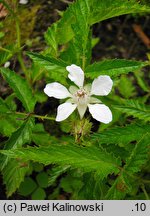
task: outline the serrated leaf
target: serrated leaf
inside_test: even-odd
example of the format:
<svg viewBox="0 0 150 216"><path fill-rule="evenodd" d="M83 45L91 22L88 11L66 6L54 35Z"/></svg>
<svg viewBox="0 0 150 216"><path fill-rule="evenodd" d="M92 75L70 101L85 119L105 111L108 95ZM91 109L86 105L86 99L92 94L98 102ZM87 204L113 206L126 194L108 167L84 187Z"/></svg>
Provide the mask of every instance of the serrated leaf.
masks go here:
<svg viewBox="0 0 150 216"><path fill-rule="evenodd" d="M76 64L80 65L84 69L86 65L88 65L90 61L91 57L91 36L90 27L88 22L90 14L90 10L88 0L79 0L81 1L76 1L76 2L71 8L72 15L74 16L74 23L72 24L72 28L74 33L74 37L72 42L74 46L74 53L76 53Z"/></svg>
<svg viewBox="0 0 150 216"><path fill-rule="evenodd" d="M3 181L6 186L6 191L7 197L9 197L19 188L20 184L24 179L25 175L27 172L29 168L27 163L25 164L20 162L20 163L16 160L15 159L11 159L7 164L3 170L2 169Z"/></svg>
<svg viewBox="0 0 150 216"><path fill-rule="evenodd" d="M126 113L127 116L135 116L133 117L138 118L145 121L145 122L150 121L150 107L147 105L141 103L137 100L125 100L123 103L123 105L113 105L113 107L120 111L124 113Z"/></svg>
<svg viewBox="0 0 150 216"><path fill-rule="evenodd" d="M56 180L60 175L64 173L68 170L70 166L62 166L64 167L60 166L55 166L57 167L54 167L48 171L48 176L49 174L48 181L48 186L49 186L53 185Z"/></svg>
<svg viewBox="0 0 150 216"><path fill-rule="evenodd" d="M150 134L149 136L147 133L145 133L138 143L135 144L135 146L131 152L130 156L127 158L126 163L122 169L118 177L114 182L110 189L109 189L105 199L123 199L127 193L129 193L132 189L132 183L131 176L135 173L141 170L142 165L147 162L149 152L148 149L150 146L150 141L149 143L150 138Z"/></svg>
<svg viewBox="0 0 150 216"><path fill-rule="evenodd" d="M56 37L57 37L58 44L64 44L68 42L73 38L74 34L71 26L74 20L73 19L73 15L71 9L74 4L74 3L70 5L66 11L64 11L62 18L58 21L57 26L57 33Z"/></svg>
<svg viewBox="0 0 150 216"><path fill-rule="evenodd" d="M7 195L7 196L11 196L16 190L20 185L20 184L23 180L25 175L28 170L28 164L22 165L23 163L20 161L8 158L8 157L3 155L1 158L0 163L1 161L0 166L3 177L3 180L6 185ZM21 147L23 144L28 143L31 141L31 134L33 126L33 122L32 119L27 120L29 121L24 122L20 128L12 134L12 135L9 140L4 143L4 149L14 149L18 147Z"/></svg>
<svg viewBox="0 0 150 216"><path fill-rule="evenodd" d="M0 66L10 59L13 55L15 51L15 46L14 45L10 45L8 46L7 46L3 49L7 48L6 49L6 51L4 50L5 51L0 51Z"/></svg>
<svg viewBox="0 0 150 216"><path fill-rule="evenodd" d="M125 198L126 194L132 190L131 184L132 182L130 178L122 173L115 181L108 191L104 199L111 200L121 200Z"/></svg>
<svg viewBox="0 0 150 216"><path fill-rule="evenodd" d="M123 127L115 127L99 133L96 133L92 135L93 139L97 141L101 144L112 144L121 146L126 147L128 143L139 140L147 131L147 133L149 132L150 134L150 125L134 124L130 124Z"/></svg>
<svg viewBox="0 0 150 216"><path fill-rule="evenodd" d="M112 77L115 77L121 74L126 74L130 72L132 72L141 68L147 65L148 63L146 62L134 61L122 59L112 59L110 60L105 60L98 62L95 63L87 67L85 71L87 77L93 78L97 78L100 75L108 75Z"/></svg>
<svg viewBox="0 0 150 216"><path fill-rule="evenodd" d="M145 74L141 72L143 71L136 71L136 73L134 73L135 76L139 85L145 92L149 92L150 90L146 82L143 78L143 77L141 76Z"/></svg>
<svg viewBox="0 0 150 216"><path fill-rule="evenodd" d="M22 147L23 144L28 143L31 141L31 135L33 126L33 122L32 119L28 119L27 121L23 123L19 129L13 133L11 137L4 143L4 149L15 149L21 147ZM0 166L2 170L6 165L8 161L8 157L3 157L3 159L1 159L1 164Z"/></svg>
<svg viewBox="0 0 150 216"><path fill-rule="evenodd" d="M54 54L52 55L57 56L57 52L58 46L57 38L56 33L57 35L57 23L54 23L51 27L50 26L45 34L44 33L45 39L47 43L51 48L52 50L51 49L51 54Z"/></svg>
<svg viewBox="0 0 150 216"><path fill-rule="evenodd" d="M58 44L63 44L68 42L74 37L74 33L72 29L72 24L76 23L76 19L72 11L80 5L85 4L86 2L86 4L89 9L89 15L90 15L87 20L87 24L91 26L92 25L97 22L98 22L114 17L121 15L128 14L137 13L141 13L150 12L150 7L141 4L135 0L129 0L131 1L123 0L116 0L114 1L110 0L104 1L106 0L85 0L78 0L69 5L68 9L64 12L62 18L57 22L57 26L56 35L54 32L53 35L55 34L55 40L57 40ZM85 10L86 9L81 7L81 11L85 12L84 13L84 17L88 15ZM82 20L79 22L84 22L84 18L83 20L79 19ZM84 31L84 28L81 30Z"/></svg>
<svg viewBox="0 0 150 216"><path fill-rule="evenodd" d="M102 179L105 178L108 174L113 173L118 173L119 169L118 167L120 164L120 160L116 158L112 155L107 153L107 152L100 148L92 147L79 147L72 145L66 145L68 146L60 145L52 145L48 147L30 148L28 148L12 150L2 150L1 153L5 154L10 157L14 157L14 158L18 157L26 161L31 160L42 163L46 165L48 165L54 163L61 165L69 165L73 167L74 168L79 168L84 170L85 172L94 171L100 175L98 176Z"/></svg>
<svg viewBox="0 0 150 216"><path fill-rule="evenodd" d="M149 151L148 147L150 147L150 134L146 133L145 134L139 141L135 146L131 154L127 159L126 164L124 168L125 171L127 172L134 173L139 171L141 167L146 161L148 159L148 155Z"/></svg>
<svg viewBox="0 0 150 216"><path fill-rule="evenodd" d="M126 14L139 13L149 13L150 11L150 7L143 5L137 1L135 0L129 0L131 1L125 0L114 0L116 1L108 0L104 0L98 1L100 0L95 0L91 1L89 0L89 1L91 5L91 12L90 24L93 25L93 24L110 18Z"/></svg>
<svg viewBox="0 0 150 216"><path fill-rule="evenodd" d="M1 97L0 99L0 133L5 136L10 136L16 129L20 124L20 122L17 122L15 116L13 115L6 115L6 113L11 111L9 106L7 105L6 101L4 101Z"/></svg>
<svg viewBox="0 0 150 216"><path fill-rule="evenodd" d="M2 74L13 90L18 98L22 103L27 112L30 112L34 110L34 107L36 102L34 98L31 90L28 84L25 79L24 79L18 75L14 72L6 68L0 68Z"/></svg>
<svg viewBox="0 0 150 216"><path fill-rule="evenodd" d="M68 72L67 74L66 68L67 64L63 61L49 56L45 56L40 54L28 52L27 54L28 54L33 61L41 67L47 70L48 73L51 78L55 79L55 81L61 81L65 76L65 80L66 79Z"/></svg>
<svg viewBox="0 0 150 216"><path fill-rule="evenodd" d="M124 98L129 99L129 98L134 96L136 92L135 90L135 86L133 84L132 80L130 79L131 78L124 75L122 75L120 79L119 84L118 83L117 87L119 90L119 91Z"/></svg>
<svg viewBox="0 0 150 216"><path fill-rule="evenodd" d="M34 62L38 63L42 66L46 68L48 70L58 70L56 71L61 72L67 65L66 63L61 60L48 56L44 56L40 54L31 52L27 52L27 54L31 57Z"/></svg>
<svg viewBox="0 0 150 216"><path fill-rule="evenodd" d="M57 142L57 138L53 136L52 136L48 133L45 131L43 124L36 124L33 130L32 136L32 140L36 145L41 146L39 145L44 146L44 145L47 146L55 142Z"/></svg>
<svg viewBox="0 0 150 216"><path fill-rule="evenodd" d="M82 186L77 195L77 199L80 200L102 200L104 198L104 194L106 189L108 186L102 181L98 178L92 173L85 173L83 176L83 181ZM88 182L87 180L88 178Z"/></svg>
<svg viewBox="0 0 150 216"><path fill-rule="evenodd" d="M21 147L24 143L27 143L31 141L31 137L33 125L34 125L33 123L33 119L30 119L29 117L29 119L25 121L17 131L15 131L9 139L9 140L5 142L5 146L4 149L10 149L14 148L13 149Z"/></svg>

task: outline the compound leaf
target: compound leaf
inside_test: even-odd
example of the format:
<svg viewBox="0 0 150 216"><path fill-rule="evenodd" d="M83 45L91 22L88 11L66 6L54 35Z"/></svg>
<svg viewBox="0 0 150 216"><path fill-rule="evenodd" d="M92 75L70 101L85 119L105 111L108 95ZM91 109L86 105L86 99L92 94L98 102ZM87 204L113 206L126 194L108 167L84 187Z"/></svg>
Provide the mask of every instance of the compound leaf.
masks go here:
<svg viewBox="0 0 150 216"><path fill-rule="evenodd" d="M52 145L48 147L44 147L34 148L30 147L22 149L10 150L7 151L5 150L0 151L10 157L18 158L18 157L26 161L31 160L42 163L46 165L48 165L54 163L61 165L69 165L74 168L82 168L85 172L94 171L99 175L101 179L105 178L108 174L113 173L118 173L119 169L118 167L120 164L120 160L116 158L112 155L107 153L106 151L101 148L91 147L80 147L73 145L66 145L68 146L60 145Z"/></svg>

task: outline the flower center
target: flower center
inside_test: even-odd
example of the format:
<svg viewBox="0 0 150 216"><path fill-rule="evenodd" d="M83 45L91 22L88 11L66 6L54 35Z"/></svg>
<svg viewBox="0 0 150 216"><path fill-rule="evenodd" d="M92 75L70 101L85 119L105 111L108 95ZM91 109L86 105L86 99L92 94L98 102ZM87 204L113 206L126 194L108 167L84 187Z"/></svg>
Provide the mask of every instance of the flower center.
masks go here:
<svg viewBox="0 0 150 216"><path fill-rule="evenodd" d="M77 93L75 93L73 98L75 103L79 105L86 105L87 104L89 99L89 95L87 91L84 89L82 88L77 91L75 92Z"/></svg>
<svg viewBox="0 0 150 216"><path fill-rule="evenodd" d="M84 98L87 94L85 90L83 89L79 89L76 93L76 97L80 98Z"/></svg>

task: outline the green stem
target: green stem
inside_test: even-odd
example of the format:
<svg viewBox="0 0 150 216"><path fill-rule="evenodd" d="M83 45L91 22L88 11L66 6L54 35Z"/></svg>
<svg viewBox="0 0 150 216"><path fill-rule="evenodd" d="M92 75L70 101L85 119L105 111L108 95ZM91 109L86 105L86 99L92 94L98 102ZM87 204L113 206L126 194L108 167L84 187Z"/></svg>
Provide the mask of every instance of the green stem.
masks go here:
<svg viewBox="0 0 150 216"><path fill-rule="evenodd" d="M150 184L150 180L146 180L142 179L141 181L145 184Z"/></svg>
<svg viewBox="0 0 150 216"><path fill-rule="evenodd" d="M83 72L85 69L86 57L84 56L82 56L82 66Z"/></svg>
<svg viewBox="0 0 150 216"><path fill-rule="evenodd" d="M1 47L0 46L0 50L11 53L11 51L5 48Z"/></svg>
<svg viewBox="0 0 150 216"><path fill-rule="evenodd" d="M36 118L38 118L44 120L45 119L55 121L55 118L53 117L43 116L32 113L28 113L18 112L12 113L14 112L8 112L5 114L14 114L24 116L28 118L30 116Z"/></svg>
<svg viewBox="0 0 150 216"><path fill-rule="evenodd" d="M20 27L20 22L17 18L16 21L16 26L17 40L17 45L19 51L21 47L21 40Z"/></svg>
<svg viewBox="0 0 150 216"><path fill-rule="evenodd" d="M21 45L21 37L20 26L20 22L18 16L18 8L17 4L18 4L15 0L16 7L16 11L14 12L8 4L4 1L2 1L2 2L7 9L8 9L16 23L16 28L17 44L18 56L18 60L22 69L25 74L26 79L29 81L29 77L25 66L24 62L22 58L22 55L21 50L22 52ZM7 49L3 48L1 49L8 52L10 52Z"/></svg>
<svg viewBox="0 0 150 216"><path fill-rule="evenodd" d="M148 200L150 199L148 194L145 188L145 185L143 184L142 183L141 188L143 191L147 201Z"/></svg>
<svg viewBox="0 0 150 216"><path fill-rule="evenodd" d="M23 71L25 75L25 76L29 83L30 83L28 73L26 68L22 57L22 53L21 50L22 52L21 45L21 35L20 26L20 22L17 16L17 19L15 19L16 21L16 26L17 40L18 55L18 60ZM18 9L16 5L16 14L18 15Z"/></svg>

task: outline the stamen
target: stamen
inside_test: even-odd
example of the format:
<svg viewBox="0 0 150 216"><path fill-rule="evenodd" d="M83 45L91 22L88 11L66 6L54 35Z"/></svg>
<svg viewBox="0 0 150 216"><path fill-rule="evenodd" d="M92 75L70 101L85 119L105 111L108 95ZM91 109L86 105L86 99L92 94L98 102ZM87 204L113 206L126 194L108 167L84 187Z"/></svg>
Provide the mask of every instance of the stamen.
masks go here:
<svg viewBox="0 0 150 216"><path fill-rule="evenodd" d="M80 89L76 92L76 96L80 98L84 98L85 96L86 95L87 95L86 91L84 89Z"/></svg>

